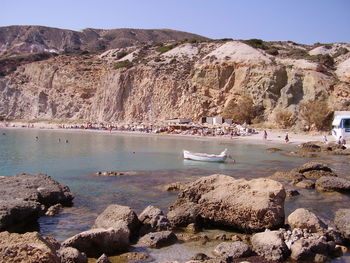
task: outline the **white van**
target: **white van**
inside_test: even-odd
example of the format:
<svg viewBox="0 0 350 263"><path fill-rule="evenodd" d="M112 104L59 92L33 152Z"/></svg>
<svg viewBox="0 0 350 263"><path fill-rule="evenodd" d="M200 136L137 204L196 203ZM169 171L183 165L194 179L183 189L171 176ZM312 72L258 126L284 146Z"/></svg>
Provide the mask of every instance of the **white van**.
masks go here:
<svg viewBox="0 0 350 263"><path fill-rule="evenodd" d="M337 139L335 140L339 140L340 136L347 141L349 141L350 139L350 111L335 111L334 114L334 119L332 123L332 135Z"/></svg>

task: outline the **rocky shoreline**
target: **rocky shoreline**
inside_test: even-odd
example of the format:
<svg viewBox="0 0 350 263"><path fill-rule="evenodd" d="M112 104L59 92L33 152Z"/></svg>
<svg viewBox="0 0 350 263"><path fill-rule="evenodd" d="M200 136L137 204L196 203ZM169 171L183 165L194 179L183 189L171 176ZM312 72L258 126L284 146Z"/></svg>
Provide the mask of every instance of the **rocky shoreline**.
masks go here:
<svg viewBox="0 0 350 263"><path fill-rule="evenodd" d="M53 238L40 236L37 232L29 232L22 234L12 233L19 222L28 223L49 211L58 211L57 205L72 205L73 196L68 187L58 183L46 175L20 175L0 178L1 184L0 191L2 198L0 245L0 257L7 262L89 262L113 262L149 262L153 260L146 252L132 251L132 247L140 247L156 249L183 243L196 241L204 245L212 242L216 246L205 253L195 254L186 262L272 262L289 260L313 262L326 262L345 253L350 240L350 209L340 209L335 213L333 223L321 218L308 209L300 208L285 216L284 200L301 188L319 191L335 191L346 195L350 190L350 181L339 177L327 165L316 162L310 162L286 172L277 172L269 178L259 178L250 180L236 179L230 176L218 174L203 177L177 187L165 187L164 190L179 191L178 197L170 208L168 214L153 206L148 206L138 215L129 207L116 204L109 205L96 219L91 229L77 234L60 243ZM221 234L212 235L204 234L201 230L209 228L223 229ZM120 176L119 172L101 172L99 176ZM297 189L286 189L285 180L291 185ZM224 229L237 232L228 234Z"/></svg>

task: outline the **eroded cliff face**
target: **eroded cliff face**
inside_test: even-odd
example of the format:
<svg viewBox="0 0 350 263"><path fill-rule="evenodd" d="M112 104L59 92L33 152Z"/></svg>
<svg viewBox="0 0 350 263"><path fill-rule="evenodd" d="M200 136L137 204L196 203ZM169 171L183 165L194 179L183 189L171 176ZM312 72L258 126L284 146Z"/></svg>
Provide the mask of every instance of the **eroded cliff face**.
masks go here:
<svg viewBox="0 0 350 263"><path fill-rule="evenodd" d="M286 109L297 114L301 102L317 99L327 101L330 108L334 110L350 110L350 54L346 52L335 58L335 66L329 67L304 59L293 59L282 55L273 56L260 49L256 49L239 41L183 43L162 54L158 47L150 45L109 50L101 54L87 55L58 56L50 59L21 66L14 72L0 79L0 115L10 119L37 119L82 120L98 122L147 121L158 121L171 118L186 117L196 120L203 116L221 115L229 102L244 94L249 95L261 110L262 118L266 121L273 122L274 112L280 109ZM333 44L334 51L340 48L339 44ZM350 49L350 45L342 44L341 48ZM121 50L127 55L118 59ZM320 52L331 52L332 49L328 48ZM281 44L286 49L287 44ZM305 50L305 45L299 48Z"/></svg>

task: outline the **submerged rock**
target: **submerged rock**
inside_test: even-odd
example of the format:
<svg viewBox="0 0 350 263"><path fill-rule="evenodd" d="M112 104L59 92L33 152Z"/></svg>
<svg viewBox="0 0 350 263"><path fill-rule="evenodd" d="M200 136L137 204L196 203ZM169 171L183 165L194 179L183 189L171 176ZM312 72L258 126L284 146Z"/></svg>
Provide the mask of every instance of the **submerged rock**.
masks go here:
<svg viewBox="0 0 350 263"><path fill-rule="evenodd" d="M342 178L329 176L325 176L320 178L316 181L316 189L319 191L329 191L346 192L350 192L350 180L349 180Z"/></svg>
<svg viewBox="0 0 350 263"><path fill-rule="evenodd" d="M235 241L237 242L225 242L221 243L215 248L213 253L218 256L221 257L225 257L223 258L229 257L232 259L251 256L252 252L249 246L243 242L239 241Z"/></svg>
<svg viewBox="0 0 350 263"><path fill-rule="evenodd" d="M306 229L311 232L325 232L327 228L327 225L313 213L308 210L304 208L299 208L289 215L287 220L292 229L297 228L302 229Z"/></svg>
<svg viewBox="0 0 350 263"><path fill-rule="evenodd" d="M42 237L36 232L29 232L24 234L10 233L6 231L4 232L0 232L0 256L1 262L29 262L52 263L61 263L60 259L56 253L57 252L54 246Z"/></svg>
<svg viewBox="0 0 350 263"><path fill-rule="evenodd" d="M157 188L163 191L173 192L177 192L182 190L186 187L187 183L185 182L176 182L172 183L164 185L157 186Z"/></svg>
<svg viewBox="0 0 350 263"><path fill-rule="evenodd" d="M177 241L177 237L176 236L173 232L169 231L162 231L160 232L156 232L147 234L141 238L140 237L139 243L148 247L155 248L160 248L166 246L172 245L173 244Z"/></svg>
<svg viewBox="0 0 350 263"><path fill-rule="evenodd" d="M263 230L267 228L276 228L284 224L284 202L286 194L282 184L270 179L255 179L248 181L241 179L235 179L229 176L217 174L212 176L203 177L191 183L179 194L175 203L170 208L168 215L169 220L173 222L176 226L186 226L191 223L195 223L200 220L205 224L211 224L229 227L249 232Z"/></svg>
<svg viewBox="0 0 350 263"><path fill-rule="evenodd" d="M62 244L63 247L71 247L75 248L84 253L89 257L98 257L104 253L109 254L113 254L127 251L129 244L129 231L126 226L115 229L117 228L101 229L101 228L89 230L78 234L64 241Z"/></svg>
<svg viewBox="0 0 350 263"><path fill-rule="evenodd" d="M0 230L4 230L12 228L16 228L19 224L29 223L38 218L44 209L56 204L71 205L74 197L67 186L60 184L49 176L43 174L31 175L24 174L15 176L1 177L0 180L0 194L1 198L0 203Z"/></svg>
<svg viewBox="0 0 350 263"><path fill-rule="evenodd" d="M45 214L47 216L53 216L57 215L62 208L62 205L60 204L55 204L57 205L50 206Z"/></svg>

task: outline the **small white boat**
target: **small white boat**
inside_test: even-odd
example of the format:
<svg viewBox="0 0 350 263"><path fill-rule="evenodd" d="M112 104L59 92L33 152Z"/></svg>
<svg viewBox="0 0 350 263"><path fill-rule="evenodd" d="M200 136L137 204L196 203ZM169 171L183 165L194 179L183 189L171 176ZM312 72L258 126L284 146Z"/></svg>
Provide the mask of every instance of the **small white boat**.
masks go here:
<svg viewBox="0 0 350 263"><path fill-rule="evenodd" d="M199 153L195 153L185 150L183 151L184 157L184 159L191 160L199 161L214 162L225 162L225 161L227 157L227 149L224 150L224 151L219 154L215 154Z"/></svg>

